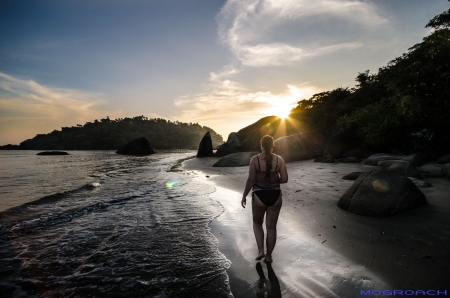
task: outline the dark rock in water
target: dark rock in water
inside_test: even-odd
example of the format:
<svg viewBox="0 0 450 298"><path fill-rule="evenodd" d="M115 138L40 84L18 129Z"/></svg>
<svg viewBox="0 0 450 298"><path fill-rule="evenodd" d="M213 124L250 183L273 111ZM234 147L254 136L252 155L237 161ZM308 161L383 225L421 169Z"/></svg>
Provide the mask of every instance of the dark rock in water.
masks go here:
<svg viewBox="0 0 450 298"><path fill-rule="evenodd" d="M424 187L422 188L431 187L432 185L432 184L416 178L408 177L417 187Z"/></svg>
<svg viewBox="0 0 450 298"><path fill-rule="evenodd" d="M362 174L354 183L343 195L338 202L337 206L352 213L366 216L387 216L422 206L427 203L425 196L410 179L389 171L379 169L375 169Z"/></svg>
<svg viewBox="0 0 450 298"><path fill-rule="evenodd" d="M345 157L347 158L342 158L338 160L340 164L341 163L360 163L361 161L362 160L358 157Z"/></svg>
<svg viewBox="0 0 450 298"><path fill-rule="evenodd" d="M378 162L385 160L403 160L411 163L413 166L418 167L422 165L423 165L422 158L420 154L406 155L391 154L381 153L376 153L367 158L364 163L366 165L378 166Z"/></svg>
<svg viewBox="0 0 450 298"><path fill-rule="evenodd" d="M450 179L450 163L442 165L441 170L442 175L445 176L449 179Z"/></svg>
<svg viewBox="0 0 450 298"><path fill-rule="evenodd" d="M69 155L69 153L61 151L44 151L46 152L42 152L35 154L38 155Z"/></svg>
<svg viewBox="0 0 450 298"><path fill-rule="evenodd" d="M364 173L365 172L352 172L342 177L342 179L347 180L356 180L360 175Z"/></svg>
<svg viewBox="0 0 450 298"><path fill-rule="evenodd" d="M141 137L139 138L131 141L127 144L116 151L117 154L130 155L148 155L157 153L157 151L153 148L152 147L146 137Z"/></svg>
<svg viewBox="0 0 450 298"><path fill-rule="evenodd" d="M314 158L314 162L329 163L334 163L334 158L330 155L325 155L320 157L319 157L315 159Z"/></svg>
<svg viewBox="0 0 450 298"><path fill-rule="evenodd" d="M199 145L198 151L197 153L197 157L208 157L213 156L213 150L211 137L209 131L203 136L203 137Z"/></svg>
<svg viewBox="0 0 450 298"><path fill-rule="evenodd" d="M321 134L317 133L301 133L288 136L281 137L275 140L274 152L282 157L286 162L293 161L305 160L315 158L321 155L324 149L324 138Z"/></svg>
<svg viewBox="0 0 450 298"><path fill-rule="evenodd" d="M421 174L412 164L406 161L402 160L383 160L385 161L380 161L378 164L381 169L387 170L401 175L407 177L411 177L419 179L423 179Z"/></svg>
<svg viewBox="0 0 450 298"><path fill-rule="evenodd" d="M450 154L448 155L446 155L441 157L436 161L440 164L445 164L450 163Z"/></svg>
<svg viewBox="0 0 450 298"><path fill-rule="evenodd" d="M241 144L238 137L237 133L233 132L229 134L227 141L218 148L214 156L218 157L222 157L232 153L234 153L238 152L241 147Z"/></svg>
<svg viewBox="0 0 450 298"><path fill-rule="evenodd" d="M334 158L341 157L344 152L349 149L354 134L356 130L356 123L350 122L343 124L336 129L328 141L326 148L323 155L330 155L334 157Z"/></svg>
<svg viewBox="0 0 450 298"><path fill-rule="evenodd" d="M360 157L358 158L364 159L368 157L374 153L370 150L366 148L362 148L360 147L358 148L354 148L344 152L342 155L344 158L347 157Z"/></svg>
<svg viewBox="0 0 450 298"><path fill-rule="evenodd" d="M215 167L235 167L248 166L250 163L251 158L256 155L260 153L258 152L240 152L236 153L233 153L221 158L212 166Z"/></svg>

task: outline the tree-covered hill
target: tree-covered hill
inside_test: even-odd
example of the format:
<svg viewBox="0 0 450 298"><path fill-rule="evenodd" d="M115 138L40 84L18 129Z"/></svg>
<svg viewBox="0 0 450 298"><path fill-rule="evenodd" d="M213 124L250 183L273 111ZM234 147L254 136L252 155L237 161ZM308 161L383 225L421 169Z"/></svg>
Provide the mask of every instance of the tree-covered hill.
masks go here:
<svg viewBox="0 0 450 298"><path fill-rule="evenodd" d="M437 149L450 150L450 130L450 9L432 19L425 27L434 29L432 33L401 56L393 60L373 74L366 71L358 74L356 78L357 84L355 88L339 88L329 91L316 94L309 99L298 102L298 106L291 111L291 118L304 123L309 131L318 131L328 136L342 122L356 122L358 127L355 145L361 145L370 147L374 149L399 148L407 146L431 146Z"/></svg>
<svg viewBox="0 0 450 298"><path fill-rule="evenodd" d="M17 146L11 145L3 146L3 149L22 149L45 150L115 150L125 145L132 140L144 136L149 140L152 146L157 149L196 149L204 134L208 131L210 132L214 148L223 143L222 137L209 127L199 125L198 123L184 123L176 121L174 122L159 118L151 119L141 116L130 118L122 118L111 120L107 117L98 121L88 122L83 125L79 125L70 127L62 127L61 131L57 130L47 134L38 134L32 139L25 140Z"/></svg>

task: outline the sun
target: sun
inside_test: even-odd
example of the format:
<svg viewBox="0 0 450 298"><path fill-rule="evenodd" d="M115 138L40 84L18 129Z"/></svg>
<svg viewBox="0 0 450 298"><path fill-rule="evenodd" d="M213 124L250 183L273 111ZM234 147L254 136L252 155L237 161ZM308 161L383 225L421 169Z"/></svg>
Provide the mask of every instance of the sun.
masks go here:
<svg viewBox="0 0 450 298"><path fill-rule="evenodd" d="M272 114L276 115L277 116L282 119L288 118L289 114L290 114L291 108L290 106L274 106L276 107L272 107L271 110Z"/></svg>

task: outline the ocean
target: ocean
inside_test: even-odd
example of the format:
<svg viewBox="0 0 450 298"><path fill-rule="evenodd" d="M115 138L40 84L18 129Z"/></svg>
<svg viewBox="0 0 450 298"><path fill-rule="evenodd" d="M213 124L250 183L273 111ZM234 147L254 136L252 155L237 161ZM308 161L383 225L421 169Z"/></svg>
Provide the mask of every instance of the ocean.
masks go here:
<svg viewBox="0 0 450 298"><path fill-rule="evenodd" d="M209 195L215 191L215 187L195 181L192 176L171 170L179 161L195 155L194 150L171 150L148 156L120 156L111 151L68 151L68 156L37 156L38 151L0 151L0 295L10 297L232 297L226 271L230 266L230 262L218 249L218 241L210 232L208 224L225 210L220 203L211 199Z"/></svg>

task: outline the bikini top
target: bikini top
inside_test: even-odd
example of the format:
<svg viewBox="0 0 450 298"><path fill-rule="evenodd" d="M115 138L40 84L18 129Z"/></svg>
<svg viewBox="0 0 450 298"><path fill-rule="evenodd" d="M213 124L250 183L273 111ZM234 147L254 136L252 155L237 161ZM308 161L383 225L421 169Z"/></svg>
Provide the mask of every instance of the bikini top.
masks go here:
<svg viewBox="0 0 450 298"><path fill-rule="evenodd" d="M256 180L253 186L253 191L260 190L279 190L280 188L280 180L277 168L278 166L278 157L277 155L275 171L273 173L271 170L269 179L266 178L266 171L261 171L259 157L257 156L258 163L258 167L256 175Z"/></svg>

